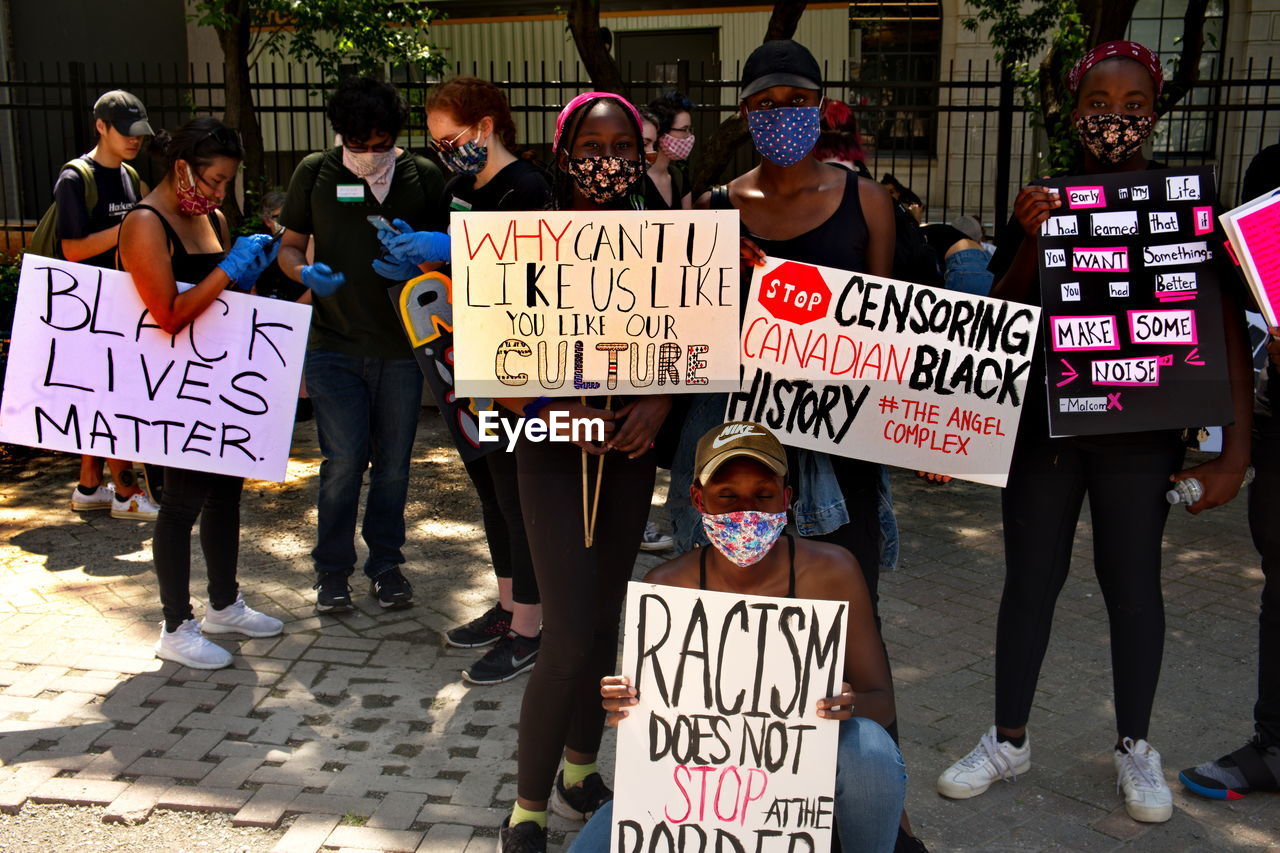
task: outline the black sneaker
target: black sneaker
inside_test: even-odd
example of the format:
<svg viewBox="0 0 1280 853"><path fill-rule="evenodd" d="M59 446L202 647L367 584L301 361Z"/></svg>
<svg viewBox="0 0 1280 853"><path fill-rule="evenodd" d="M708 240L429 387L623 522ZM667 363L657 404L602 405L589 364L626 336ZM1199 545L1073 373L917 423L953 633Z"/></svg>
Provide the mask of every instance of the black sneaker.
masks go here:
<svg viewBox="0 0 1280 853"><path fill-rule="evenodd" d="M474 684L484 685L501 683L509 680L532 668L536 661L540 645L540 637L529 638L510 632L500 639L494 647L462 673L464 679Z"/></svg>
<svg viewBox="0 0 1280 853"><path fill-rule="evenodd" d="M570 820L588 821L600 807L613 799L613 792L607 787L599 773L593 773L587 776L580 785L565 788L563 778L563 769L556 776L549 807L557 814Z"/></svg>
<svg viewBox="0 0 1280 853"><path fill-rule="evenodd" d="M392 568L372 581L372 592L377 598L380 605L387 609L395 609L409 607L413 602L413 594L412 587L397 568Z"/></svg>
<svg viewBox="0 0 1280 853"><path fill-rule="evenodd" d="M514 827L509 826L510 815L504 820L499 832L497 849L498 853L546 853L547 847L547 830L532 821L521 822Z"/></svg>
<svg viewBox="0 0 1280 853"><path fill-rule="evenodd" d="M493 644L506 636L511 627L512 612L502 608L500 604L495 603L489 610L467 623L446 632L445 638L448 645L458 648L477 648Z"/></svg>
<svg viewBox="0 0 1280 853"><path fill-rule="evenodd" d="M313 587L317 591L316 610L320 612L344 612L353 608L347 576L341 571L320 573L318 581Z"/></svg>

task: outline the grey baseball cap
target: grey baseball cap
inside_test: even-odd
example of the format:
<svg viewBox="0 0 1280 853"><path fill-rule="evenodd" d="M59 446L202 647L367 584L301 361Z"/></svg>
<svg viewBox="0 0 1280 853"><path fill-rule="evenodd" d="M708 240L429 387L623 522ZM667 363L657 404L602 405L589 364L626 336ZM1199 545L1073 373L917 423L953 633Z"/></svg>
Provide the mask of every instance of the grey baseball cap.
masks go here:
<svg viewBox="0 0 1280 853"><path fill-rule="evenodd" d="M123 90L113 90L103 94L95 103L93 111L94 118L103 120L121 134L128 137L154 136L155 132L150 125L145 107L135 95Z"/></svg>

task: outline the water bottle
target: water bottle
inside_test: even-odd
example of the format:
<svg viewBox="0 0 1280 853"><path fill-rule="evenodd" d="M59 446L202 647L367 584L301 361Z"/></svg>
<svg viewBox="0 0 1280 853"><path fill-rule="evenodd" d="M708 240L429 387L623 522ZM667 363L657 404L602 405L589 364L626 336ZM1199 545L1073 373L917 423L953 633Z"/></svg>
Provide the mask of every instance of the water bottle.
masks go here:
<svg viewBox="0 0 1280 853"><path fill-rule="evenodd" d="M1177 482L1166 494L1166 499L1170 505L1177 505L1181 504L1190 505L1199 501L1203 494L1203 485L1198 479L1191 477ZM1255 472L1253 466L1249 466L1246 470L1241 487L1242 489L1250 484L1254 478Z"/></svg>

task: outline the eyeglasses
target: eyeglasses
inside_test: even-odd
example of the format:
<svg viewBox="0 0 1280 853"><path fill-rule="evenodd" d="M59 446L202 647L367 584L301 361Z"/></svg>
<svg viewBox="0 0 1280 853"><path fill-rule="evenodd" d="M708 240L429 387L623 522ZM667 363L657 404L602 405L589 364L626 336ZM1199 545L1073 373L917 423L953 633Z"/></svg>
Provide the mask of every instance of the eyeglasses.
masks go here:
<svg viewBox="0 0 1280 853"><path fill-rule="evenodd" d="M447 153L459 146L458 140L463 136L473 130L475 125L466 128L450 139L444 139L430 138L429 143L433 149L440 153Z"/></svg>
<svg viewBox="0 0 1280 853"><path fill-rule="evenodd" d="M344 139L342 144L350 153L385 153L390 151L395 147L395 143L394 139L384 143L372 146L361 143L353 143Z"/></svg>

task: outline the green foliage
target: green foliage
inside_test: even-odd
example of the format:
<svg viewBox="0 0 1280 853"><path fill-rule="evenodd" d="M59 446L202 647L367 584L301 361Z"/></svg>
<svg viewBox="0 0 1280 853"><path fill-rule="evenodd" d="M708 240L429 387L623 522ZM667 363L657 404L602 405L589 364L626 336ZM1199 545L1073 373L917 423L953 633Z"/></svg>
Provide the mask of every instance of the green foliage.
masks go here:
<svg viewBox="0 0 1280 853"><path fill-rule="evenodd" d="M16 299L23 252L18 252L11 257L0 255L0 304L10 303Z"/></svg>
<svg viewBox="0 0 1280 853"><path fill-rule="evenodd" d="M1007 66L1024 105L1031 112L1033 125L1045 133L1046 145L1034 174L1068 168L1077 156L1076 135L1061 108L1066 96L1062 80L1062 70L1068 68L1086 51L1087 35L1077 0L1033 0L1028 4L1013 0L966 0L975 13L961 22L965 29L975 32L984 24L990 24L989 37L998 60ZM1038 59L1048 47L1050 62L1044 64Z"/></svg>
<svg viewBox="0 0 1280 853"><path fill-rule="evenodd" d="M254 38L247 57L250 67L264 54L304 62L315 62L326 79L335 79L349 67L361 73L379 73L386 61L417 64L439 71L445 61L426 40L427 26L440 15L424 3L413 0L247 0L246 5ZM195 0L190 19L199 25L227 31L238 24L237 0Z"/></svg>

